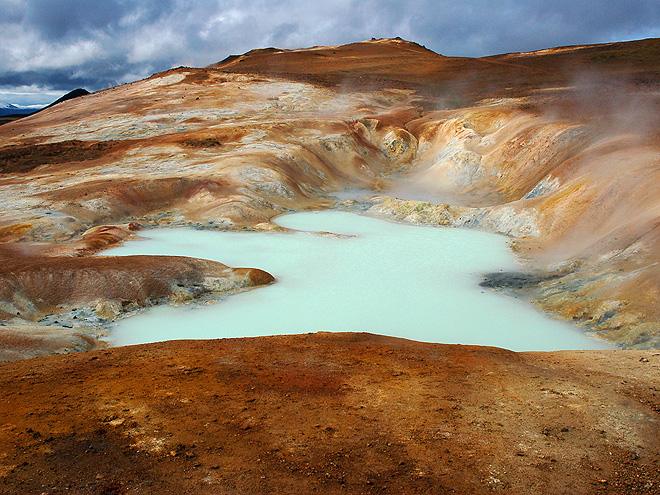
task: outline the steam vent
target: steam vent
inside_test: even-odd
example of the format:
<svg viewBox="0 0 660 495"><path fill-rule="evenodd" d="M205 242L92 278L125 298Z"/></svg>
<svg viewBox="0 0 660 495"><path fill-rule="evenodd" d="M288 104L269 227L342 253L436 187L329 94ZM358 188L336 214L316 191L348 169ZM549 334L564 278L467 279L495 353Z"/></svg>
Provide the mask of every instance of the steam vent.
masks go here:
<svg viewBox="0 0 660 495"><path fill-rule="evenodd" d="M0 125L0 427L0 494L383 494L660 494L660 39L560 48L479 58L447 57L400 38L295 50L257 49L204 68L179 67L135 82L88 94L82 90L37 113ZM286 235L276 218L289 212L340 210L406 224L478 230L506 236L516 269L475 274L474 286L530 306L613 348L609 350L517 352L497 347L416 341L386 335L377 326L322 333L312 328L293 335L273 335L264 322L263 337L186 340L187 321L182 317L180 340L114 347L111 328L121 321L166 308L228 304L278 285L278 273L228 260L159 253L121 256L106 250L146 239L154 229L180 227L211 231ZM258 304L240 315L247 320L264 316Z"/></svg>

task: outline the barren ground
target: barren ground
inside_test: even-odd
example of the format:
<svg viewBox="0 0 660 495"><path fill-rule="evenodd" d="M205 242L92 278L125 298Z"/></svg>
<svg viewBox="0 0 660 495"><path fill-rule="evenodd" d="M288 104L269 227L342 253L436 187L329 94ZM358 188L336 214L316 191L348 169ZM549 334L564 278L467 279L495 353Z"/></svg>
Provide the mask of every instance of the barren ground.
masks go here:
<svg viewBox="0 0 660 495"><path fill-rule="evenodd" d="M0 404L0 492L5 493L155 494L162 493L444 493L633 494L660 493L659 389L660 354L648 351L565 352L519 354L494 348L424 344L366 334L311 334L305 335L219 341L186 341L121 348L14 363L0 368L3 398Z"/></svg>

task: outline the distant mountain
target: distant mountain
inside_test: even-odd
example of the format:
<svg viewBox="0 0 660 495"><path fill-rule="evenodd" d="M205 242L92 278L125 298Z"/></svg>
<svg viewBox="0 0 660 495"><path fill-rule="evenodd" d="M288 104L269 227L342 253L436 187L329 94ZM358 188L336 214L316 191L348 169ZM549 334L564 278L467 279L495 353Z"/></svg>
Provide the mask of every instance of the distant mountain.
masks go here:
<svg viewBox="0 0 660 495"><path fill-rule="evenodd" d="M27 115L39 110L41 107L24 106L20 106L9 103L4 102L0 102L0 116L15 115Z"/></svg>
<svg viewBox="0 0 660 495"><path fill-rule="evenodd" d="M5 102L0 102L0 125L17 119L25 116L30 115L68 100L89 94L89 92L82 88L78 88L61 97L52 103L46 106L36 105L23 106Z"/></svg>

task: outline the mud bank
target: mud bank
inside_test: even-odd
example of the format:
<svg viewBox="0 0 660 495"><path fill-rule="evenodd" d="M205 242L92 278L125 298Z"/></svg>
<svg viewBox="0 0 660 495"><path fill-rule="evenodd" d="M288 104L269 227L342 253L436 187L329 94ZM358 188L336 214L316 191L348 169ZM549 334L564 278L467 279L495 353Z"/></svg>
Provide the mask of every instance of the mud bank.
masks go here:
<svg viewBox="0 0 660 495"><path fill-rule="evenodd" d="M0 363L51 352L86 350L105 346L98 338L106 336L105 323L147 307L164 303L179 304L199 299L204 296L217 297L272 283L275 279L263 270L242 268L233 269L217 262L184 257L164 256L135 256L131 257L43 257L4 258L0 270L0 318L3 322L0 328Z"/></svg>

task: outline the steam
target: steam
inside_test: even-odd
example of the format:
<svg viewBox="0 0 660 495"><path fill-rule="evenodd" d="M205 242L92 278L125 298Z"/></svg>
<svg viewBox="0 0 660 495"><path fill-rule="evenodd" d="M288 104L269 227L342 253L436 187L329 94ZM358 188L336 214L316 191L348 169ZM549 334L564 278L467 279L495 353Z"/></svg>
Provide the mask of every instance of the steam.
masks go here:
<svg viewBox="0 0 660 495"><path fill-rule="evenodd" d="M644 141L654 141L660 138L660 87L657 82L643 79L636 80L632 77L625 78L596 71L580 71L569 86L558 92L559 102L554 106L551 101L545 112L551 117L588 122L602 137L620 136L625 135Z"/></svg>

